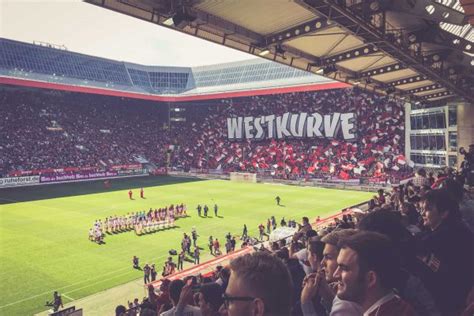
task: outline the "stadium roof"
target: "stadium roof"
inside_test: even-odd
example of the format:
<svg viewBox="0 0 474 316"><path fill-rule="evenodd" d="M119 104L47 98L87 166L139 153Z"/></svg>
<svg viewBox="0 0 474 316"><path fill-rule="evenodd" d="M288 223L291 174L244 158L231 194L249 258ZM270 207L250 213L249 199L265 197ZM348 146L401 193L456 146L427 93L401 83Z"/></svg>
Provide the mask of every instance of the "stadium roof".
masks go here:
<svg viewBox="0 0 474 316"><path fill-rule="evenodd" d="M197 67L180 67L150 66L118 61L81 54L48 45L31 44L0 38L0 83L76 91L78 87L87 87L82 92L98 93L97 89L102 89L103 94L118 95L112 91L135 93L137 98L145 95L157 100L193 99L197 97L201 99L287 92L294 91L309 91L344 87L348 85L321 76L260 58L252 60Z"/></svg>
<svg viewBox="0 0 474 316"><path fill-rule="evenodd" d="M208 0L85 0L87 2L199 37L217 43L311 72L324 75L329 78L358 85L366 89L401 96L408 96L415 100L433 101L448 98L463 99L469 102L474 102L474 42L474 32L458 0L373 0L369 1L357 0L226 0L220 1Z"/></svg>

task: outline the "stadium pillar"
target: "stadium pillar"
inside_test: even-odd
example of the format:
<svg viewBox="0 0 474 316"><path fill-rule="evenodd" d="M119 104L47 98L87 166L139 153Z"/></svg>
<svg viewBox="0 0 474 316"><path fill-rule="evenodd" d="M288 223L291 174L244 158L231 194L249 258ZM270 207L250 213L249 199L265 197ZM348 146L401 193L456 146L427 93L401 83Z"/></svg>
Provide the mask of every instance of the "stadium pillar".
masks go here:
<svg viewBox="0 0 474 316"><path fill-rule="evenodd" d="M474 144L474 104L464 103L457 104L457 147L459 148L463 147L467 150L469 149L469 145ZM464 156L458 153L457 156L457 165L459 168L461 163L464 159Z"/></svg>
<svg viewBox="0 0 474 316"><path fill-rule="evenodd" d="M412 106L410 102L406 102L404 106L405 112L405 136L404 134L405 142L405 157L407 161L411 161L411 142L410 138L411 126L410 115L411 117L411 108Z"/></svg>

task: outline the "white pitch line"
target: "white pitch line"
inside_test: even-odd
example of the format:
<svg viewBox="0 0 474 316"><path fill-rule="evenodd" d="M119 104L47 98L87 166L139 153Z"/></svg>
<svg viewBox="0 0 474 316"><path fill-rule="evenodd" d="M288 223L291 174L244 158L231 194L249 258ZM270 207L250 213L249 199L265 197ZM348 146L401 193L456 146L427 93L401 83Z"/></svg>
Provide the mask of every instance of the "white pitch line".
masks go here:
<svg viewBox="0 0 474 316"><path fill-rule="evenodd" d="M72 301L73 301L75 300L71 297L65 294L63 294L61 295L71 300Z"/></svg>
<svg viewBox="0 0 474 316"><path fill-rule="evenodd" d="M26 298L1 306L0 305L0 309L30 300L35 298L41 296L48 294L55 290L59 290L72 287L101 277L101 276L89 279L85 280L56 289L54 289ZM122 276L133 271L129 271L119 274L109 278L104 278L97 282L80 287L66 292L67 293L71 293L84 288L113 279L119 276ZM102 276L115 273L122 270L128 269L128 267L124 267L114 271L108 272ZM211 225L207 225L206 228L217 226L221 223L212 223ZM48 206L41 206L43 207L53 209L58 209L60 208ZM168 255L164 255L159 257L156 259L160 259ZM300 213L298 212L292 215L296 215ZM227 216L231 218L236 216Z"/></svg>
<svg viewBox="0 0 474 316"><path fill-rule="evenodd" d="M0 305L0 309L20 303L45 295L52 293L54 291L60 290L72 287L101 277L102 276L97 277L85 280L72 284L64 286L60 288L57 288L29 297L1 306ZM79 288L74 289L70 290L65 293L71 293L77 290L81 289L100 283L111 280L117 277L122 276L134 271L135 270L131 270L126 272L118 274L117 274L109 278L104 278L98 281ZM129 269L129 267L125 267L114 271L112 271L105 274L112 274L122 270ZM161 259L167 257L167 255L163 255L156 258L157 259Z"/></svg>

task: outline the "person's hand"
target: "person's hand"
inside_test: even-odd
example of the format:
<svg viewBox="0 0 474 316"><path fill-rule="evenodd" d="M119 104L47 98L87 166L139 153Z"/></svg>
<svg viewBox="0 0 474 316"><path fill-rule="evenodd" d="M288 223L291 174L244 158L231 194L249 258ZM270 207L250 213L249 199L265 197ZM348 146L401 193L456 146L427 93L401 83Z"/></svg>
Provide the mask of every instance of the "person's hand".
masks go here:
<svg viewBox="0 0 474 316"><path fill-rule="evenodd" d="M325 277L325 273L324 269L320 269L318 272L318 276L320 277L319 286L319 293L323 299L324 298L326 302L332 302L337 291L337 289L335 290L328 284Z"/></svg>
<svg viewBox="0 0 474 316"><path fill-rule="evenodd" d="M311 301L313 297L315 297L318 291L319 284L320 279L316 273L314 273L305 277L303 281L303 289L301 293L301 302L302 304L307 303Z"/></svg>
<svg viewBox="0 0 474 316"><path fill-rule="evenodd" d="M194 293L193 296L193 301L195 306L199 306L199 299L200 293L198 292L196 293Z"/></svg>

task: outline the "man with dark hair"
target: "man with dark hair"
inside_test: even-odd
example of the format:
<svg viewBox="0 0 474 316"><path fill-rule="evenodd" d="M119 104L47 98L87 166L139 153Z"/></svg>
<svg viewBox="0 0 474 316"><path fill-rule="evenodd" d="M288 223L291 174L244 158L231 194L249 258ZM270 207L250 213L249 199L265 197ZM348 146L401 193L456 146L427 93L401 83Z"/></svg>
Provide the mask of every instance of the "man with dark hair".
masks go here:
<svg viewBox="0 0 474 316"><path fill-rule="evenodd" d="M146 263L143 269L144 273L144 284L146 284L150 282L150 278L151 270L150 266L147 264Z"/></svg>
<svg viewBox="0 0 474 316"><path fill-rule="evenodd" d="M427 177L426 178L426 173L425 169L421 168L416 172L415 177L413 180L413 185L417 187L423 187L424 185L431 186L431 185Z"/></svg>
<svg viewBox="0 0 474 316"><path fill-rule="evenodd" d="M51 304L46 304L49 306L53 306L53 311L56 312L60 309L58 308L63 308L63 304L61 295L56 291L53 294L53 300Z"/></svg>
<svg viewBox="0 0 474 316"><path fill-rule="evenodd" d="M139 264L139 258L135 256L134 255L132 260L133 266L133 268L136 269L140 269Z"/></svg>
<svg viewBox="0 0 474 316"><path fill-rule="evenodd" d="M310 265L312 272L314 272L318 271L323 255L324 244L322 241L316 240L310 240L307 245L307 256L308 264Z"/></svg>
<svg viewBox="0 0 474 316"><path fill-rule="evenodd" d="M200 251L198 247L196 245L194 251L193 256L194 260L194 264L199 264L200 262Z"/></svg>
<svg viewBox="0 0 474 316"><path fill-rule="evenodd" d="M180 279L172 281L169 286L169 294L171 301L173 305L173 308L165 312L161 313L161 316L172 316L177 315L196 316L200 316L201 313L199 308L188 304L191 302L183 302L183 300L180 301L180 297L182 293L183 288L185 285L184 281ZM179 302L180 304L180 309L177 313L177 306ZM183 294L183 296L189 296Z"/></svg>
<svg viewBox="0 0 474 316"><path fill-rule="evenodd" d="M461 219L458 204L451 196L448 191L442 189L429 191L422 199L422 213L424 226L430 230L426 233L421 235L419 258L425 263L428 273L420 276L437 303L443 315L457 315L463 310L467 296L472 287L474 277L473 272L474 261L473 252L474 246L472 233Z"/></svg>
<svg viewBox="0 0 474 316"><path fill-rule="evenodd" d="M192 229L192 233L191 236L192 234L193 246L195 247L197 246L196 242L197 242L198 235L196 230L194 226Z"/></svg>
<svg viewBox="0 0 474 316"><path fill-rule="evenodd" d="M198 297L198 304L200 308L202 316L213 316L217 315L220 308L223 303L223 299L222 296L223 292L222 287L215 283L208 283L202 285L199 292Z"/></svg>
<svg viewBox="0 0 474 316"><path fill-rule="evenodd" d="M358 228L365 231L371 231L380 233L388 237L392 242L392 246L398 251L401 265L397 280L397 289L400 296L408 302L414 309L418 315L430 315L434 316L441 315L431 294L427 289L422 281L416 276L420 270L420 263L415 254L415 241L413 237L403 226L400 220L400 214L391 210L377 210L369 214L359 221Z"/></svg>
<svg viewBox="0 0 474 316"><path fill-rule="evenodd" d="M178 271L183 270L183 266L184 260L186 256L184 250L180 252L178 256L178 262L177 267Z"/></svg>
<svg viewBox="0 0 474 316"><path fill-rule="evenodd" d="M304 315L315 315L315 307L313 304L314 297L319 294L321 296L323 304L330 313L330 315L362 315L362 308L357 304L353 302L339 299L335 294L337 285L336 280L333 275L337 268L337 259L340 249L337 244L342 240L358 232L354 229L335 230L324 236L321 240L324 244L324 248L322 252L321 269L314 270L315 274L308 276L304 286L301 298L302 310ZM317 284L317 277L321 278ZM314 260L311 257L310 264ZM319 275L323 273L325 275Z"/></svg>
<svg viewBox="0 0 474 316"><path fill-rule="evenodd" d="M248 230L246 224L244 224L242 235L241 239L243 239L247 237L248 235Z"/></svg>
<svg viewBox="0 0 474 316"><path fill-rule="evenodd" d="M160 285L159 291L160 290L159 294L156 299L157 309L159 311L166 308L167 306L172 304L171 303L169 293L169 288L171 281L168 279L163 279Z"/></svg>
<svg viewBox="0 0 474 316"><path fill-rule="evenodd" d="M395 294L392 289L396 285L397 273L399 267L397 257L393 250L393 246L389 238L379 233L362 231L340 241L338 245L341 249L337 259L338 267L333 276L340 282L338 286L337 295L341 300L346 300L354 302L360 305L365 315L369 316L376 315L380 316L389 315L402 315L407 316L415 314L411 306Z"/></svg>
<svg viewBox="0 0 474 316"><path fill-rule="evenodd" d="M213 248L214 240L212 236L210 236L208 240L209 240L208 243L208 247L211 255L213 255Z"/></svg>
<svg viewBox="0 0 474 316"><path fill-rule="evenodd" d="M383 189L380 189L376 192L378 192L378 195L376 196L374 196L374 201L377 206L381 206L385 204L386 203L386 199L384 193L385 193Z"/></svg>
<svg viewBox="0 0 474 316"><path fill-rule="evenodd" d="M127 310L125 306L121 305L118 305L115 310L115 315L118 316L125 316L127 314Z"/></svg>
<svg viewBox="0 0 474 316"><path fill-rule="evenodd" d="M267 316L278 315L285 316L290 315L292 281L287 268L280 259L265 252L257 252L233 259L230 264L231 273L228 285L224 295L224 303L221 309L222 314L232 316Z"/></svg>
<svg viewBox="0 0 474 316"><path fill-rule="evenodd" d="M214 253L215 256L220 256L222 254L220 250L220 244L217 238L216 238L213 243Z"/></svg>
<svg viewBox="0 0 474 316"><path fill-rule="evenodd" d="M151 280L152 282L156 280L157 273L156 269L155 264L152 264L151 266L151 270L150 272L151 276Z"/></svg>

